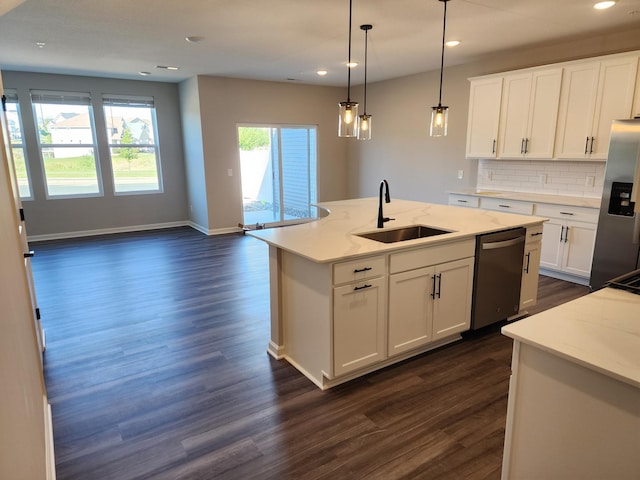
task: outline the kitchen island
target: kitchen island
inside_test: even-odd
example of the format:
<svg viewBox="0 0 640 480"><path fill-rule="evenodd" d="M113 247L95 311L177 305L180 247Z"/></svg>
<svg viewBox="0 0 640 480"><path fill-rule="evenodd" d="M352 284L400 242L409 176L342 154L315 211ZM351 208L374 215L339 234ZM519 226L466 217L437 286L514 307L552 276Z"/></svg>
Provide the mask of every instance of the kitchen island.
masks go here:
<svg viewBox="0 0 640 480"><path fill-rule="evenodd" d="M573 301L503 327L501 332L514 339L512 374L510 382L502 479L596 479L637 480L640 476L640 295L610 288L605 288Z"/></svg>
<svg viewBox="0 0 640 480"><path fill-rule="evenodd" d="M385 217L392 219L377 229L379 198L365 198L318 204L328 215L318 220L295 226L252 231L247 233L266 242L269 246L271 305L271 338L267 352L278 359L286 359L319 387L324 389L461 338L460 333L470 328L476 236L520 227L540 231L544 218L488 211L472 211L465 208L394 199L383 205ZM437 235L389 243L372 240L361 235L418 225L445 231Z"/></svg>

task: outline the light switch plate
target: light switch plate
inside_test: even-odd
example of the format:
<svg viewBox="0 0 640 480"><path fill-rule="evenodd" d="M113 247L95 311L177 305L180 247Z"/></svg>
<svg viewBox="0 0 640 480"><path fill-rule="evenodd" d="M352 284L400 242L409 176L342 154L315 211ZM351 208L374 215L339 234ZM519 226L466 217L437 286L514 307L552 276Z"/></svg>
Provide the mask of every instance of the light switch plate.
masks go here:
<svg viewBox="0 0 640 480"><path fill-rule="evenodd" d="M464 172L462 171L464 170L458 170L457 177L459 179L463 179Z"/></svg>

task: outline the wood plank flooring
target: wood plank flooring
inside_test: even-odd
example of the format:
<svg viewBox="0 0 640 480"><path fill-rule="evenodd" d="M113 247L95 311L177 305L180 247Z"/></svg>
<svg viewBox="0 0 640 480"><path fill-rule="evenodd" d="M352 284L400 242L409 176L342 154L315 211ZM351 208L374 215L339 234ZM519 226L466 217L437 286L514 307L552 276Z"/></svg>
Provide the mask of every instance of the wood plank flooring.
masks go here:
<svg viewBox="0 0 640 480"><path fill-rule="evenodd" d="M45 373L53 415L58 480L211 479L498 479L500 475L512 342L494 329L323 392L284 361L274 361L265 351L269 339L268 248L261 241L241 235L207 237L187 227L160 231L34 243L34 276L47 339ZM541 276L538 311L589 292L587 288Z"/></svg>

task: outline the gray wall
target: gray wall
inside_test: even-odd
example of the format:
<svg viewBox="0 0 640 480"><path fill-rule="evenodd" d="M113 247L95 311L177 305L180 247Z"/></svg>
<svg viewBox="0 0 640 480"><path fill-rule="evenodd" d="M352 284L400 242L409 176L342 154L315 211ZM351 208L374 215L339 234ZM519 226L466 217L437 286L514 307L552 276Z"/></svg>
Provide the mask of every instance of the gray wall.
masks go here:
<svg viewBox="0 0 640 480"><path fill-rule="evenodd" d="M187 218L187 201L182 138L179 109L178 88L177 84L74 76L2 71L5 88L12 88L18 91L34 200L23 202L29 236L59 236L71 233L82 234L98 230L132 230L157 225L184 223ZM105 140L100 144L98 153L103 182L104 196L72 199L45 199L45 189L43 171L35 136L35 125L30 100L29 89L91 92L96 126L96 134ZM102 110L101 99L103 93L151 96L155 98L161 164L164 192L138 195L114 195L109 158L104 123L100 118Z"/></svg>
<svg viewBox="0 0 640 480"><path fill-rule="evenodd" d="M323 201L342 199L347 197L347 151L350 139L337 138L337 105L346 91L338 88L223 78L200 75L197 79L202 141L202 154L189 144L186 153L187 168L197 170L199 162L203 162L206 186L207 220L208 231L212 233L227 231L243 221L240 164L237 135L237 124L301 124L318 126L318 200ZM192 96L196 86L189 80L181 85L183 111L188 104L193 111ZM201 208L192 196L192 221L196 221L195 212ZM196 185L198 202L205 197ZM193 132L187 132L185 138L190 137ZM233 176L228 176L228 170L233 172Z"/></svg>
<svg viewBox="0 0 640 480"><path fill-rule="evenodd" d="M585 38L568 42L496 53L477 62L445 68L442 104L450 106L448 137L429 138L430 108L438 102L439 70L369 85L367 91L367 112L373 115L372 141L367 142L351 142L349 153L349 183L348 196L352 198L376 195L380 179L387 178L393 197L438 203L447 203L447 190L476 186L477 161L465 159L469 85L468 78L476 76L563 61L640 49L640 27L632 30ZM361 100L362 94L359 87L352 98ZM463 180L457 178L458 170L463 170Z"/></svg>

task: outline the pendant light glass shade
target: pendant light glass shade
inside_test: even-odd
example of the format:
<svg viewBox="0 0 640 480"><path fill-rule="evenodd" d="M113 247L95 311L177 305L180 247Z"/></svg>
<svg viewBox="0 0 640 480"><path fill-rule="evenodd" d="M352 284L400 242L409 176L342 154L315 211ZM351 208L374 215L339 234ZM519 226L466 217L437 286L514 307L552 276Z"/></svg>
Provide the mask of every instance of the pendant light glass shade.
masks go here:
<svg viewBox="0 0 640 480"><path fill-rule="evenodd" d="M430 136L437 137L447 135L448 115L448 107L441 104L442 96L443 75L445 42L446 22L446 14L447 2L450 0L438 0L444 3L444 13L443 24L442 45L439 96L439 101L437 106L432 107L431 121L430 126Z"/></svg>
<svg viewBox="0 0 640 480"><path fill-rule="evenodd" d="M365 52L364 75L364 109L363 114L358 116L357 139L360 140L371 140L371 115L368 115L366 110L367 106L367 68L368 46L368 31L374 28L369 24L360 25L360 29L365 32Z"/></svg>
<svg viewBox="0 0 640 480"><path fill-rule="evenodd" d="M350 75L352 66L351 59L352 4L352 0L349 1L349 34L348 61L347 65L348 71L348 77L347 100L339 103L339 112L338 135L340 137L354 137L357 135L358 119L358 102L352 102L350 98Z"/></svg>
<svg viewBox="0 0 640 480"><path fill-rule="evenodd" d="M432 107L431 119L430 128L430 136L434 137L445 136L447 135L448 117L448 107L440 105L436 107Z"/></svg>
<svg viewBox="0 0 640 480"><path fill-rule="evenodd" d="M358 102L353 102L349 101L339 102L339 112L338 135L340 137L354 137L357 135L358 119Z"/></svg>
<svg viewBox="0 0 640 480"><path fill-rule="evenodd" d="M371 140L371 115L363 114L358 117L358 121L357 138L359 140Z"/></svg>

